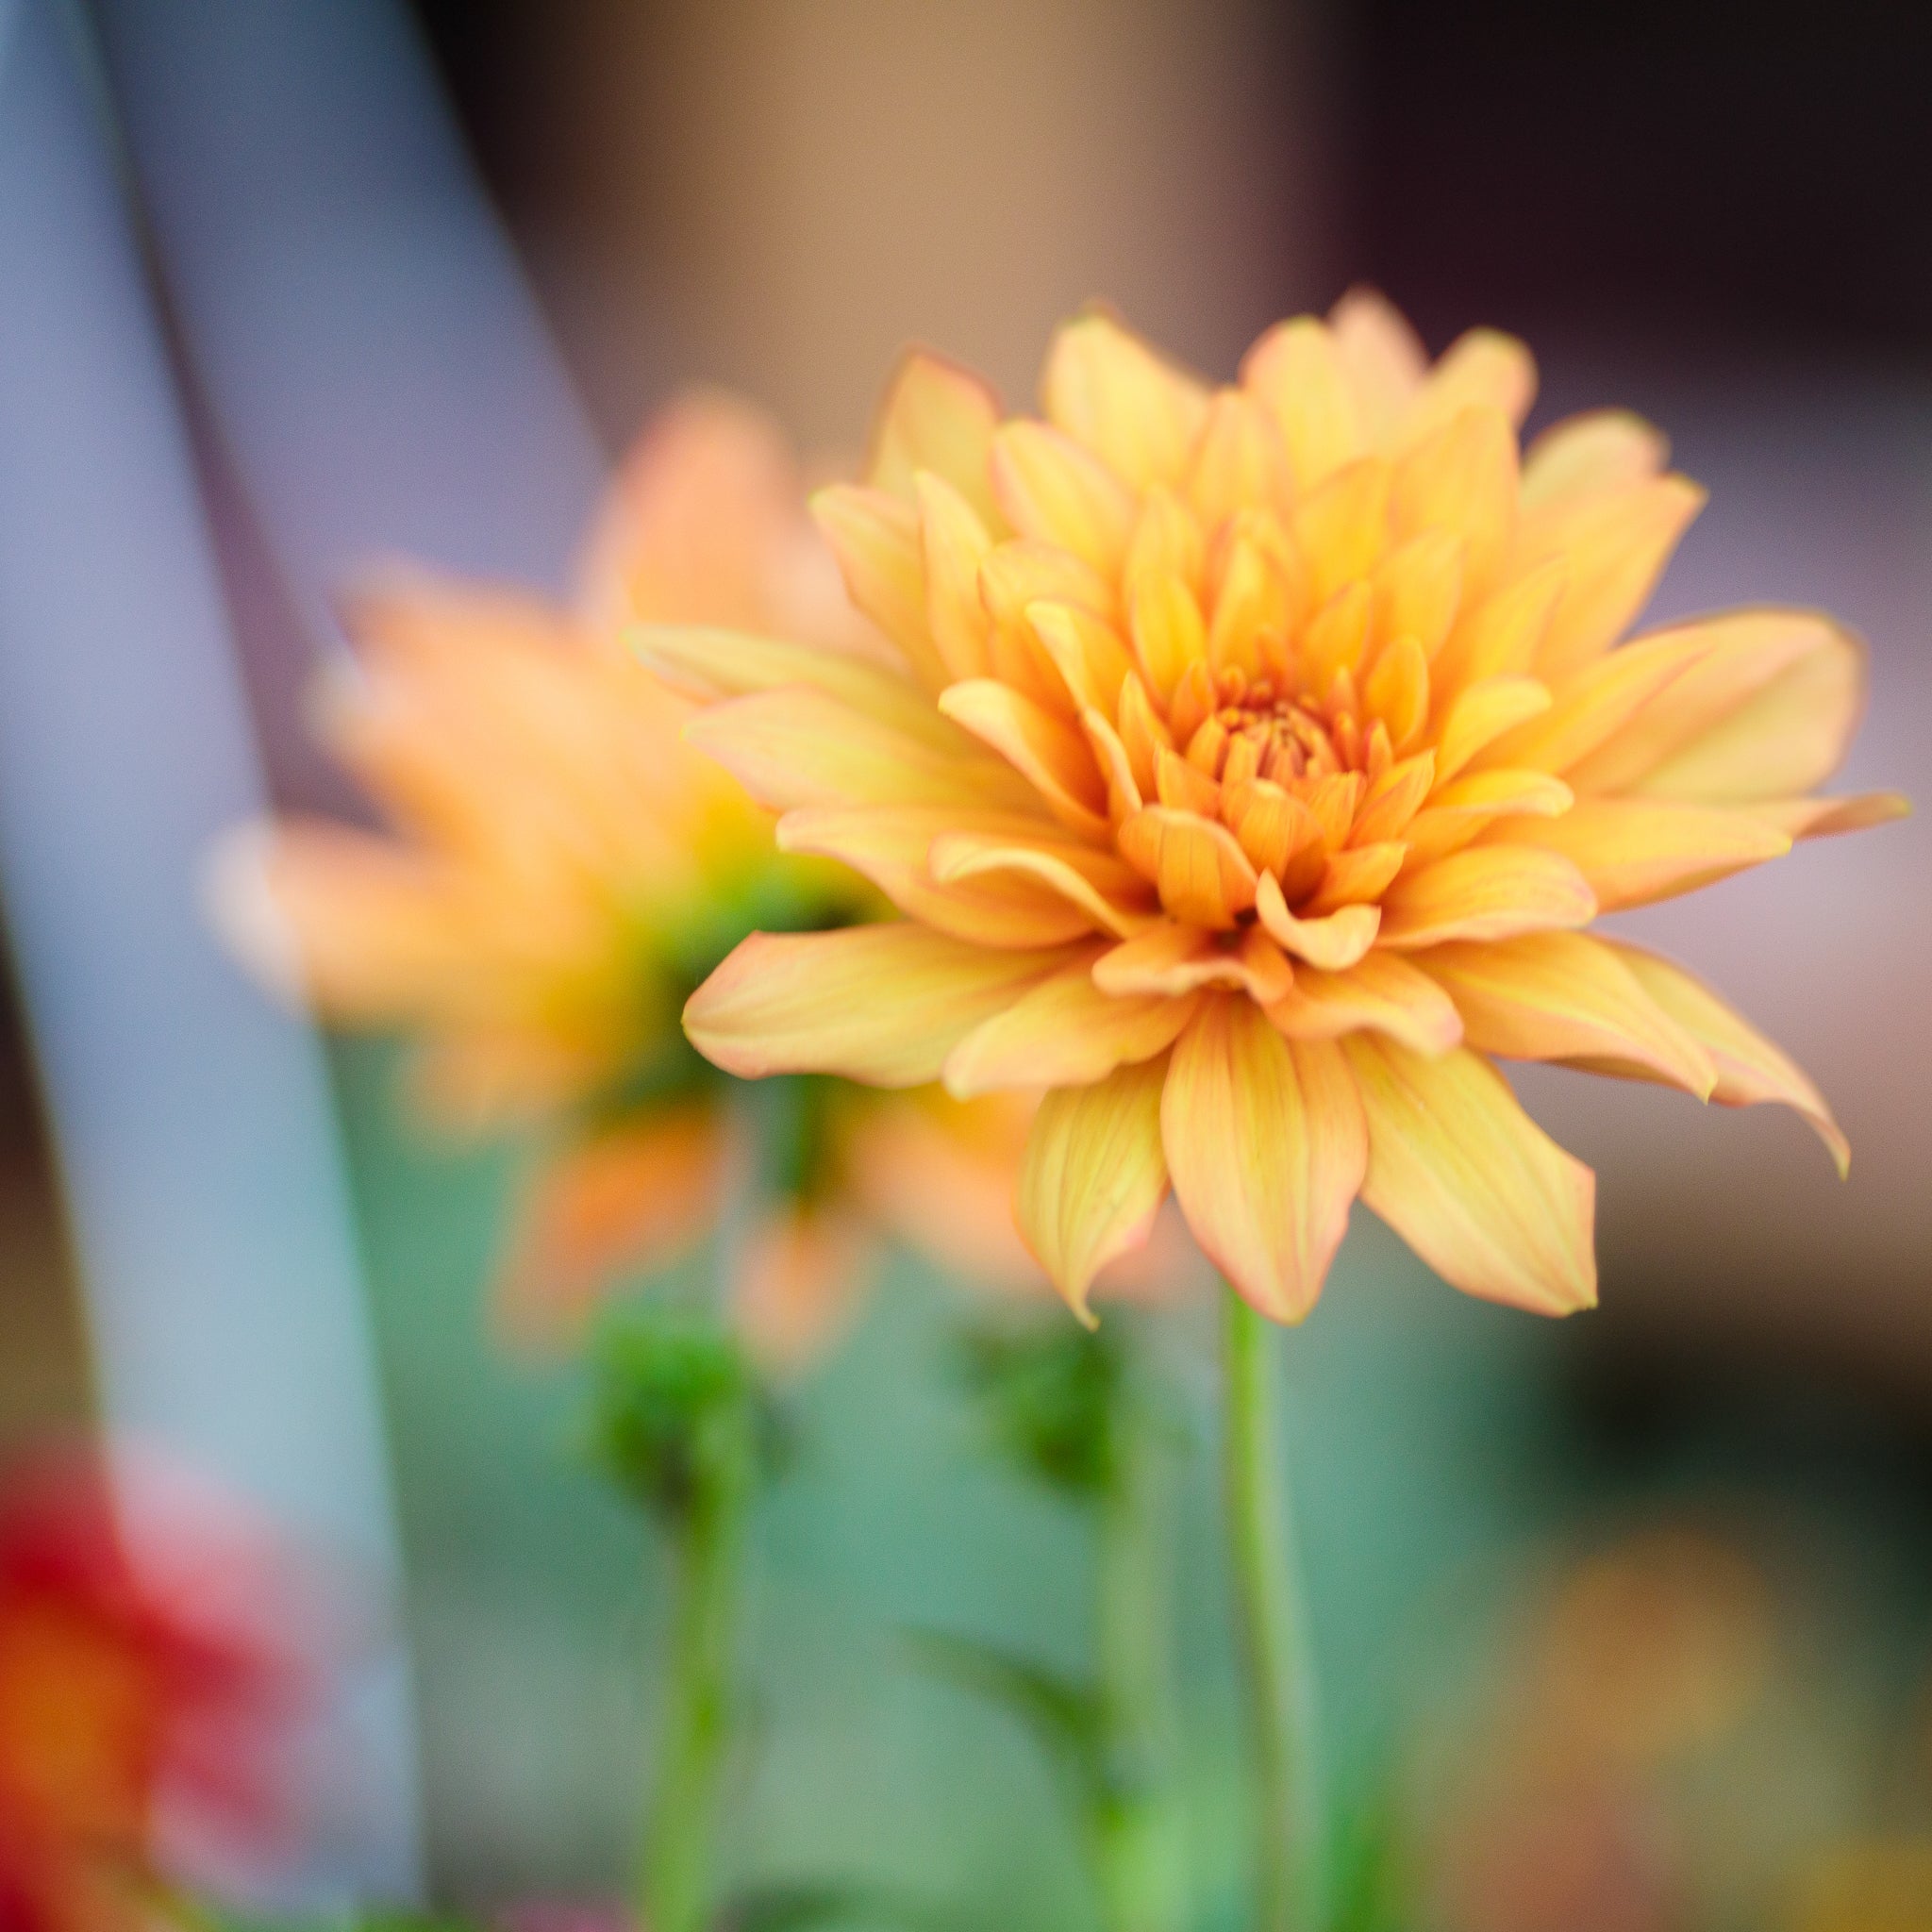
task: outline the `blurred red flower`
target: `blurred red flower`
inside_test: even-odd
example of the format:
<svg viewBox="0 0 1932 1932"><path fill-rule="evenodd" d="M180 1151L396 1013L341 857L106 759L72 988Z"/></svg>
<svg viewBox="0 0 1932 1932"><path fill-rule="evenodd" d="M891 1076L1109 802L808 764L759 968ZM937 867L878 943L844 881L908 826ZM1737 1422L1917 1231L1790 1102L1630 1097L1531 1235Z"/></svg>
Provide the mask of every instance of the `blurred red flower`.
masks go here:
<svg viewBox="0 0 1932 1932"><path fill-rule="evenodd" d="M253 1853L277 1849L291 1824L284 1783L285 1746L313 1694L288 1574L270 1541L228 1505L150 1465L72 1456L36 1458L0 1477L0 1932L108 1932L144 1923L170 1893L160 1844L164 1819Z"/></svg>

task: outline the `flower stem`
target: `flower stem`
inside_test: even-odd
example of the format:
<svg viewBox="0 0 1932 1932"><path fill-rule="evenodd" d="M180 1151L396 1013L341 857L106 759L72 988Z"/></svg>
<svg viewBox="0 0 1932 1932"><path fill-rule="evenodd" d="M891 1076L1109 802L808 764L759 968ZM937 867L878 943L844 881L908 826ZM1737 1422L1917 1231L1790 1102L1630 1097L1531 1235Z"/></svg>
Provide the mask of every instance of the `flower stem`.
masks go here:
<svg viewBox="0 0 1932 1932"><path fill-rule="evenodd" d="M1110 1932L1177 1932L1184 1914L1179 1833L1172 1783L1172 1544L1174 1471L1159 1439L1158 1417L1131 1373L1113 1394L1111 1469L1098 1505L1096 1620L1102 1797L1094 1822L1094 1852L1105 1924Z"/></svg>
<svg viewBox="0 0 1932 1932"><path fill-rule="evenodd" d="M1257 1827L1257 1932L1321 1932L1325 1907L1323 1815L1316 1745L1316 1686L1293 1550L1281 1430L1278 1368L1271 1344L1274 1325L1230 1291L1225 1299L1224 1347L1224 1499L1228 1526L1238 1659L1248 1723Z"/></svg>
<svg viewBox="0 0 1932 1932"><path fill-rule="evenodd" d="M641 1920L653 1932L704 1932L711 1920L721 1779L732 1720L738 1602L746 1527L755 1474L755 1444L743 1412L736 1408L712 1419L713 1426L703 1431L692 1459L691 1494L678 1517L674 1537L676 1581L665 1707L658 1752L658 1768L642 1868Z"/></svg>

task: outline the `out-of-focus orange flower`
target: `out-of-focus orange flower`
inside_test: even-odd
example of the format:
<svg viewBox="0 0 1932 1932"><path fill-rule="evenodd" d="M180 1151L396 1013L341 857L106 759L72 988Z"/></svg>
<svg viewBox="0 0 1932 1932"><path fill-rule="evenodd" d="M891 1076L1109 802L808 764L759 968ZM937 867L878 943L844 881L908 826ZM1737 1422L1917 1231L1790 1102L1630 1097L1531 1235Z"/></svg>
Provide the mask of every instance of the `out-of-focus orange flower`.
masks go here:
<svg viewBox="0 0 1932 1932"><path fill-rule="evenodd" d="M92 1461L58 1461L14 1474L0 1495L0 1924L10 1932L113 1932L145 1924L160 1874L156 1839L161 1804L219 1828L227 1842L266 1853L288 1832L279 1757L311 1690L271 1557L226 1516L149 1480L130 1492L142 1501L142 1541L131 1548L107 1472Z"/></svg>
<svg viewBox="0 0 1932 1932"><path fill-rule="evenodd" d="M503 1271L501 1307L513 1332L535 1339L567 1336L615 1275L668 1262L716 1223L736 1150L727 1085L688 1047L677 1022L685 997L747 930L837 925L879 910L873 889L841 864L777 852L770 814L682 735L694 708L643 669L620 636L637 619L783 632L865 684L891 649L847 599L833 559L806 513L804 483L783 441L760 414L727 397L700 394L670 408L642 438L596 518L568 608L504 588L400 574L364 589L349 613L357 653L323 683L317 718L327 743L394 824L392 836L309 819L248 829L223 847L212 874L217 920L240 955L286 995L345 1025L404 1030L415 1040L414 1087L432 1118L468 1131L527 1129L541 1144ZM828 1100L812 1170L774 1191L774 1224L746 1237L743 1317L752 1341L789 1359L835 1323L866 1270L853 1192L951 1266L1031 1269L1017 1241L958 1236L958 1199L845 1155L861 1142L911 1151L938 1135L955 1174L1011 1176L1030 1109L1001 1099L964 1105L941 1094Z"/></svg>
<svg viewBox="0 0 1932 1932"><path fill-rule="evenodd" d="M1560 423L1520 458L1517 435L1536 377L1521 342L1476 330L1430 368L1406 323L1374 296L1266 333L1230 388L1199 383L1097 312L1060 330L1043 371L1042 419L1007 419L977 379L925 356L906 362L884 405L868 482L815 500L854 600L901 650L894 670L733 632L657 627L641 641L653 664L717 703L687 733L780 811L780 845L841 860L873 880L907 916L897 924L750 938L689 1003L689 1035L716 1062L747 1077L812 1069L891 1088L942 1079L958 1097L1045 1086L1017 1190L1025 1239L1077 1310L1098 1266L1141 1240L1170 1185L1202 1246L1250 1303L1287 1322L1311 1307L1358 1193L1446 1279L1469 1292L1555 1314L1594 1302L1593 1176L1527 1120L1492 1059L1547 1060L1676 1086L1726 1105L1785 1101L1813 1122L1843 1166L1844 1141L1806 1076L1685 971L1638 947L1580 931L1600 913L1672 896L1783 854L1795 839L1875 824L1905 809L1895 795L1819 799L1863 706L1859 643L1816 612L1757 608L1619 642L1704 494L1666 468L1663 438L1634 417L1605 412Z"/></svg>

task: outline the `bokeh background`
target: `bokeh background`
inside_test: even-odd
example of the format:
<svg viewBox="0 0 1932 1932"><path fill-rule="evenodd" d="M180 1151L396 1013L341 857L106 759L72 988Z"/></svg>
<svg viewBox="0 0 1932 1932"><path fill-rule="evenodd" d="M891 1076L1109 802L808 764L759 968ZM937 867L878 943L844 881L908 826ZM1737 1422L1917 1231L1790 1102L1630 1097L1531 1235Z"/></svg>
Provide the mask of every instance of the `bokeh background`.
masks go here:
<svg viewBox="0 0 1932 1932"><path fill-rule="evenodd" d="M343 1779L305 1885L429 1886L453 1901L600 1897L619 1883L649 1711L639 1664L663 1597L649 1541L586 1473L570 1367L504 1357L479 1310L515 1158L426 1147L398 1122L388 1051L315 1044L260 1006L201 934L194 870L206 836L261 801L355 809L304 737L300 696L348 575L389 554L555 586L604 469L652 407L692 379L744 390L830 460L859 446L877 379L908 340L945 348L1024 400L1051 324L1097 294L1191 363L1222 375L1268 322L1373 281L1440 347L1476 321L1525 335L1544 373L1536 420L1618 401L1666 426L1679 465L1712 489L1652 614L1758 599L1826 606L1871 639L1874 703L1845 785L1932 789L1932 14L1883 5L1581 8L1202 0L418 0L0 1L0 882L14 968L0 1028L0 1444L106 1421L178 1441L347 1566L393 1613L339 1721ZM1475 1861L1577 1866L1599 1919L1491 1886L1489 1928L1782 1924L1834 1859L1922 1857L1932 1808L1932 835L1924 818L1790 859L1626 923L1703 971L1819 1078L1856 1148L1846 1185L1794 1118L1722 1112L1621 1083L1525 1077L1532 1109L1600 1173L1601 1311L1548 1326L1454 1298L1362 1214L1319 1312L1290 1345L1293 1436L1334 1757L1353 1792L1411 1779ZM1090 1924L1074 1841L1023 1730L914 1667L903 1632L957 1628L1078 1665L1085 1526L992 1461L953 1367L961 1300L903 1257L849 1343L799 1391L799 1457L766 1513L755 1617L759 1706L741 1857L750 1873L914 1885L1012 1928ZM1202 1312L1162 1324L1189 1441L1181 1600L1193 1856L1208 1901L1231 1899L1236 1863ZM1565 1812L1525 1851L1484 1824L1595 1722L1640 1822ZM1662 1743L1622 1736L1663 1685ZM1644 1917L1664 1891L1696 1913Z"/></svg>

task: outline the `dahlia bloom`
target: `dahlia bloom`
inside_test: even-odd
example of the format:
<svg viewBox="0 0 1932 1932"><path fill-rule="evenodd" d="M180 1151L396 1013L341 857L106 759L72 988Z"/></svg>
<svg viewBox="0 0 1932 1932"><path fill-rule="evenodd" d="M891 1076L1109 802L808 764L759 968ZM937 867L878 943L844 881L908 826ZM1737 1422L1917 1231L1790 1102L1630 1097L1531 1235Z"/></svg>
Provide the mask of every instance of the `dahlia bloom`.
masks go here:
<svg viewBox="0 0 1932 1932"><path fill-rule="evenodd" d="M117 1514L132 1473L124 1470L114 1490L95 1464L59 1461L15 1473L0 1499L0 1924L20 1932L106 1932L147 1924L154 1888L164 1882L158 1827L160 1807L217 1829L229 1845L273 1852L289 1831L278 1756L310 1698L309 1667L292 1651L282 1580L252 1534L239 1533L228 1513L148 1478L137 1489L145 1530L161 1541L140 1560L130 1551Z"/></svg>
<svg viewBox="0 0 1932 1932"><path fill-rule="evenodd" d="M906 915L898 924L747 939L688 1004L687 1032L716 1063L745 1076L813 1068L891 1088L941 1079L955 1096L1041 1088L1015 1205L1026 1242L1080 1312L1097 1267L1141 1240L1170 1186L1202 1247L1256 1308L1291 1323L1311 1307L1358 1193L1444 1278L1471 1293L1557 1314L1594 1301L1593 1176L1529 1122L1492 1060L1547 1060L1676 1086L1728 1106L1780 1100L1808 1117L1843 1166L1844 1141L1806 1076L1685 971L1637 946L1583 931L1599 914L1664 898L1904 809L1896 797L1813 797L1840 757L1863 700L1861 647L1840 625L1805 609L1740 609L1620 642L1702 499L1645 423L1610 411L1562 422L1518 456L1535 371L1521 342L1476 330L1429 367L1407 324L1377 297L1353 294L1330 317L1287 321L1256 342L1232 388L1203 385L1098 312L1058 333L1041 379L1042 419L1008 419L976 378L923 355L905 363L882 408L868 484L823 491L816 507L854 599L901 650L893 668L730 631L655 628L640 641L649 662L716 703L686 733L776 809L782 848L838 858L874 881Z"/></svg>
<svg viewBox="0 0 1932 1932"><path fill-rule="evenodd" d="M879 910L875 894L842 866L777 853L769 813L680 736L691 709L620 647L621 628L638 618L782 629L855 670L888 648L847 600L832 560L805 512L805 488L786 445L761 416L731 399L699 395L669 409L644 436L599 512L568 608L502 587L398 573L366 587L348 610L357 654L323 681L316 715L326 744L393 824L392 836L316 819L289 819L233 837L213 867L214 913L235 950L272 986L341 1024L402 1030L414 1041L413 1087L431 1118L466 1131L532 1130L542 1148L503 1273L504 1310L524 1335L566 1334L614 1274L666 1262L716 1223L733 1149L725 1082L690 1050L677 1026L683 999L747 929L833 924ZM974 1258L996 1274L1030 1268L1002 1208L1027 1120L1025 1103L814 1092L801 1171L781 1176L774 1217L745 1231L736 1287L750 1339L784 1357L809 1344L849 1298L877 1219L918 1237L928 1224L920 1194L892 1184L904 1166L858 1160L857 1149L884 1133L944 1175L949 1194L982 1200L1004 1241L981 1239Z"/></svg>

